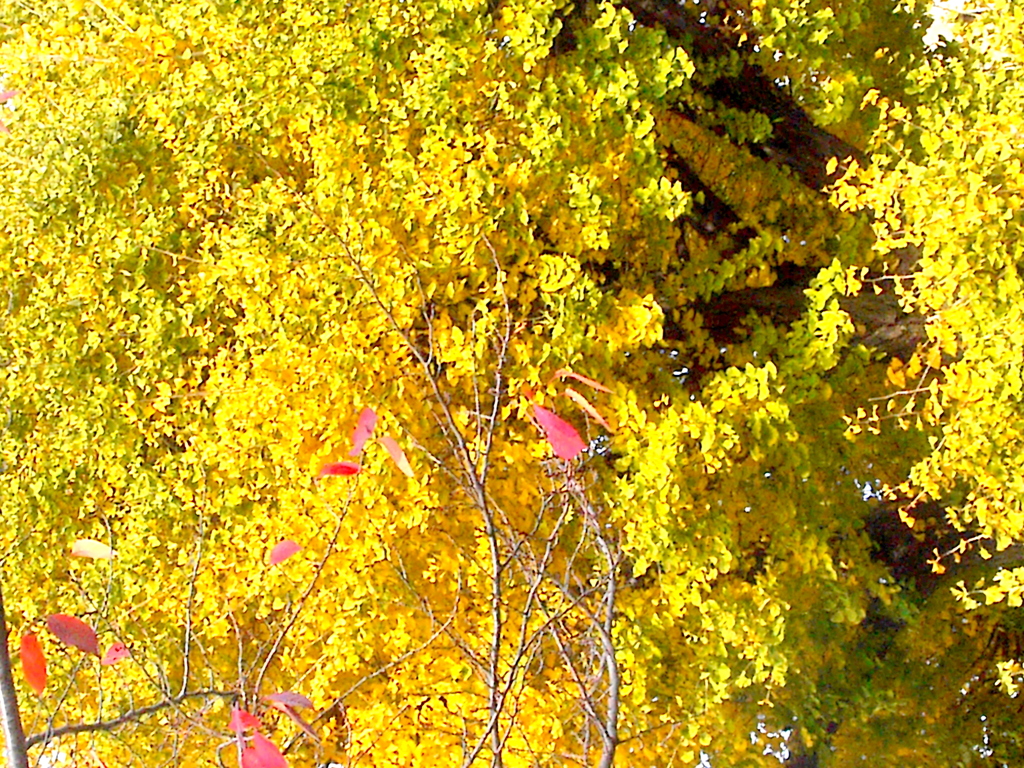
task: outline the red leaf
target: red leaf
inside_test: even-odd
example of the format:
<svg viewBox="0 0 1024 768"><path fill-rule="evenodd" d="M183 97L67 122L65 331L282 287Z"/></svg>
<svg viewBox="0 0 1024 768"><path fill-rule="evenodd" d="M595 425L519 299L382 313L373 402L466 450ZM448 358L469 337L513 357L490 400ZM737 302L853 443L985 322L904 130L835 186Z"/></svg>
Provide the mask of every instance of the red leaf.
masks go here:
<svg viewBox="0 0 1024 768"><path fill-rule="evenodd" d="M242 768L288 768L288 763L275 745L265 737L258 732L253 735L253 746L244 750L242 756Z"/></svg>
<svg viewBox="0 0 1024 768"><path fill-rule="evenodd" d="M239 733L247 728L260 729L262 725L261 721L256 717L247 711L233 706L230 724L231 730Z"/></svg>
<svg viewBox="0 0 1024 768"><path fill-rule="evenodd" d="M119 642L115 642L107 650L101 661L101 665L112 665L126 658L130 658L130 651L124 643Z"/></svg>
<svg viewBox="0 0 1024 768"><path fill-rule="evenodd" d="M316 742L320 742L320 738L311 725L292 707L279 702L272 702L271 706L285 714L309 736Z"/></svg>
<svg viewBox="0 0 1024 768"><path fill-rule="evenodd" d="M359 416L358 421L352 436L353 446L349 453L350 456L357 456L361 453L366 442L372 434L377 420L377 415L371 408L365 407L361 412Z"/></svg>
<svg viewBox="0 0 1024 768"><path fill-rule="evenodd" d="M574 427L550 411L538 405L534 405L534 416L544 431L551 446L557 456L567 461L573 459L587 447Z"/></svg>
<svg viewBox="0 0 1024 768"><path fill-rule="evenodd" d="M575 402L587 413L606 429L612 431L609 424L589 402L585 397L571 387L567 387L564 394Z"/></svg>
<svg viewBox="0 0 1024 768"><path fill-rule="evenodd" d="M62 614L53 614L47 618L47 625L50 631L63 643L88 653L98 656L100 655L96 633L89 625L74 617Z"/></svg>
<svg viewBox="0 0 1024 768"><path fill-rule="evenodd" d="M599 391L611 394L611 390L607 387L594 380L566 369L560 369L555 373L553 378L557 378L562 379L567 378L572 378L593 388Z"/></svg>
<svg viewBox="0 0 1024 768"><path fill-rule="evenodd" d="M359 464L347 461L343 461L325 464L321 469L318 475L318 479L328 476L344 476L357 474L360 470Z"/></svg>
<svg viewBox="0 0 1024 768"><path fill-rule="evenodd" d="M27 682L37 695L41 695L46 687L47 679L47 665L46 660L37 637L30 633L22 636L20 646L20 654L23 671Z"/></svg>
<svg viewBox="0 0 1024 768"><path fill-rule="evenodd" d="M272 694L265 695L263 698L273 704L282 704L286 706L300 708L312 708L313 704L311 700L300 694L286 691Z"/></svg>
<svg viewBox="0 0 1024 768"><path fill-rule="evenodd" d="M287 539L278 543L272 550L270 556L270 565L273 566L278 564L289 558L303 548L295 542Z"/></svg>
<svg viewBox="0 0 1024 768"><path fill-rule="evenodd" d="M89 539L78 539L73 544L70 553L73 556L83 557L97 559L112 559L116 553L107 545L101 542Z"/></svg>
<svg viewBox="0 0 1024 768"><path fill-rule="evenodd" d="M384 446L399 469L401 471L410 478L414 477L414 473L403 450L394 438L386 435L378 440Z"/></svg>

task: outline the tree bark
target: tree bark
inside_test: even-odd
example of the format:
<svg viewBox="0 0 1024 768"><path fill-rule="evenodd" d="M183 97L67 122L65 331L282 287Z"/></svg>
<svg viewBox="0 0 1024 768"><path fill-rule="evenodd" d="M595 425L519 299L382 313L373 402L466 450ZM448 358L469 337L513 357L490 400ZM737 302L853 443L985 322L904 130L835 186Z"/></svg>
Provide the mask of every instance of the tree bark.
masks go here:
<svg viewBox="0 0 1024 768"><path fill-rule="evenodd" d="M13 679L8 642L8 631L3 600L2 581L0 579L0 715L6 747L7 768L28 768L28 759L25 738L20 716L20 711Z"/></svg>

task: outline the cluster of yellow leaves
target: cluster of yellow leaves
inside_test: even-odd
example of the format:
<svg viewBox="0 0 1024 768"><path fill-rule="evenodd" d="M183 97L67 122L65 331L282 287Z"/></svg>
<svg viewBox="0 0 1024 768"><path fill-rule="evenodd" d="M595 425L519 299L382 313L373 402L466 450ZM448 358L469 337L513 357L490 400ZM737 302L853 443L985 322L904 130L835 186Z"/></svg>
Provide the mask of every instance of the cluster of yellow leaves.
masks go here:
<svg viewBox="0 0 1024 768"><path fill-rule="evenodd" d="M689 56L609 2L574 20L572 49L552 55L567 9L562 2L362 2L221 4L52 1L4 10L3 81L21 93L2 152L0 284L7 294L0 387L8 410L0 485L9 620L29 628L47 603L95 613L134 649L117 685L76 686L71 660L57 659L52 673L72 682L53 724L103 718L197 681L255 702L265 690L303 690L323 714L323 744L301 743L295 760L373 765L446 765L471 753L488 760L495 673L509 688L502 724L506 766L592 762L598 732L579 703L588 689L605 706L595 628L607 575L595 530L622 556L611 638L620 672L619 759L631 762L774 760L749 738L769 707L887 707L882 687L855 687L876 659L860 649L859 623L895 592L871 557L856 480L899 484L923 442L879 432L848 443L843 418L891 383L903 389L926 367L944 370L928 415L943 433L910 480L933 496L972 479L965 517L1009 538L1020 530L1016 242L1019 158L1017 74L989 78L993 56L1017 55L1009 21L984 58L922 64L906 82L940 93L959 77L956 93L857 112L871 81L883 90L911 24L888 24L886 3L752 2L727 22L761 41L752 59L802 93L809 109L846 137L879 123L873 166L852 169L833 206L745 146L769 136L766 116L722 110L688 88L697 68ZM878 251L920 244L923 264L903 298L930 315L930 347L904 366L870 368L866 353L840 354L854 327L839 301L861 289L862 268L877 265L857 210L871 210ZM780 264L819 268L803 316L786 329L756 320L730 349L718 346L691 305L722 293L771 287ZM130 764L133 749L194 765L215 764L229 703L184 706L166 719L181 743L142 730L95 743L108 764ZM733 231L675 242L692 200L664 158L674 152L740 219ZM346 458L358 412L369 406L407 452L411 473L398 471L381 443L368 443L357 476L315 478L321 465ZM532 400L582 426L587 458L568 471L530 422ZM116 543L117 561L53 566L48 550L87 536ZM571 403L556 371L568 368L608 385ZM285 539L303 546L288 562L267 568L270 548ZM742 226L757 232L738 253L725 242ZM685 121L669 106L684 99L700 120ZM669 321L683 330L683 341L665 341ZM911 651L954 643L946 634ZM495 550L508 568L494 580ZM696 389L688 365L706 369ZM42 722L48 701L26 717ZM733 72L736 59L707 65Z"/></svg>
<svg viewBox="0 0 1024 768"><path fill-rule="evenodd" d="M905 423L911 412L938 426L931 453L914 468L902 492L936 498L957 494L965 499L957 518L996 537L1001 548L1024 533L1021 437L1021 360L1024 350L1018 329L1021 319L1019 263L1021 235L1020 209L1024 194L1020 121L1024 108L1024 85L1017 67L1004 65L1024 56L1019 39L1024 17L1015 4L998 4L977 24L963 28L963 54L926 60L909 74L921 96L908 106L870 91L864 102L878 107L881 122L874 138L874 163L866 168L852 167L836 195L842 207L861 207L873 212L877 249L884 253L913 249L919 254L918 270L909 278L894 281L907 308L927 315L928 345L903 368L890 366L889 377L895 387L921 399L916 408L899 408Z"/></svg>

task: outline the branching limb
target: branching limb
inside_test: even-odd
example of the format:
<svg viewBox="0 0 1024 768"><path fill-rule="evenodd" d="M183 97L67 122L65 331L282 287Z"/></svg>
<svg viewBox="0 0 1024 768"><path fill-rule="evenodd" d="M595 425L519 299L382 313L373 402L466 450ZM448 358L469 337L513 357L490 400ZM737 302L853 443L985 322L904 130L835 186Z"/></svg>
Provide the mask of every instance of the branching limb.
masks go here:
<svg viewBox="0 0 1024 768"><path fill-rule="evenodd" d="M85 733L112 732L128 724L139 722L151 714L170 708L179 708L184 702L194 699L219 698L233 701L239 697L236 691L202 690L182 694L150 705L129 710L110 720L77 723L47 730L46 732L32 735L26 739L26 746L45 745L55 740L66 736Z"/></svg>

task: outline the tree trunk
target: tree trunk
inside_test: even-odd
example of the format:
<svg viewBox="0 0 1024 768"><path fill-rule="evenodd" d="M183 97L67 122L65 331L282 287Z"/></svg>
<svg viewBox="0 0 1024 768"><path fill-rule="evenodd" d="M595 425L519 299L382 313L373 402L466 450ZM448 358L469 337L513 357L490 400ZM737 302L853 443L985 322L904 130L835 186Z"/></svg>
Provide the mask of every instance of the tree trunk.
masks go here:
<svg viewBox="0 0 1024 768"><path fill-rule="evenodd" d="M6 747L7 768L28 768L28 758L18 702L12 674L11 662L8 644L8 636L2 590L2 582L0 582L0 715Z"/></svg>

